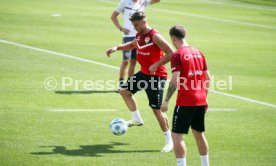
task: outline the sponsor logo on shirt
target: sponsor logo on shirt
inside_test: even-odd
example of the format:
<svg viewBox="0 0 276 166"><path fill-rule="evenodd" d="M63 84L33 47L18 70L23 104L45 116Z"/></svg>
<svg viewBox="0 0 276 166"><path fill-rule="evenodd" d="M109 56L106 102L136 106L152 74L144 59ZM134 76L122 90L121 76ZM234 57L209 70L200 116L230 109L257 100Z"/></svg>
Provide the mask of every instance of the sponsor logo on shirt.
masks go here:
<svg viewBox="0 0 276 166"><path fill-rule="evenodd" d="M199 59L203 57L199 54L185 54L184 57L185 60L189 60L193 58L198 58Z"/></svg>
<svg viewBox="0 0 276 166"><path fill-rule="evenodd" d="M203 73L203 71L201 70L189 70L188 75L190 77L192 77L198 75L202 75Z"/></svg>
<svg viewBox="0 0 276 166"><path fill-rule="evenodd" d="M139 55L148 56L151 54L148 52L137 52Z"/></svg>

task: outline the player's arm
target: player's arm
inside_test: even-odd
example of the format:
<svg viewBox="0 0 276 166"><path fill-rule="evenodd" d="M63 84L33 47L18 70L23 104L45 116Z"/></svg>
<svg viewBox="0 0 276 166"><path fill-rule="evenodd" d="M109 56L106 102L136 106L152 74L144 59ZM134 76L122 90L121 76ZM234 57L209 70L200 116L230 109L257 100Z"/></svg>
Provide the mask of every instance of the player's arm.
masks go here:
<svg viewBox="0 0 276 166"><path fill-rule="evenodd" d="M118 15L121 13L119 13L115 10L114 10L111 16L111 19L114 24L117 28L117 29L127 35L128 33L129 35L129 30L125 28L120 24L118 20Z"/></svg>
<svg viewBox="0 0 276 166"><path fill-rule="evenodd" d="M118 45L119 46L115 46L107 50L106 53L107 56L110 57L110 55L114 52L118 50L131 50L135 48L136 48L136 39L133 40L133 41Z"/></svg>
<svg viewBox="0 0 276 166"><path fill-rule="evenodd" d="M166 112L168 109L168 104L170 100L178 86L178 79L180 76L180 71L176 71L172 73L172 77L170 82L169 85L165 99L162 104L160 109L161 109L162 112Z"/></svg>
<svg viewBox="0 0 276 166"><path fill-rule="evenodd" d="M161 2L159 1L161 0L149 0L151 5L157 3Z"/></svg>
<svg viewBox="0 0 276 166"><path fill-rule="evenodd" d="M202 52L199 53L202 55L203 59L203 73L202 77L204 85L203 83L203 85L205 89L206 96L207 98L209 88L210 80L210 74L208 70L208 66L204 55L203 56Z"/></svg>
<svg viewBox="0 0 276 166"><path fill-rule="evenodd" d="M203 72L203 79L204 85L206 96L207 97L209 89L210 79L210 74L208 70L207 70Z"/></svg>
<svg viewBox="0 0 276 166"><path fill-rule="evenodd" d="M172 52L173 54L173 49L170 45L160 34L157 34L153 36L153 41L165 54L165 56L159 61L152 65L149 69L149 71L153 74L158 67L167 63L171 60Z"/></svg>
<svg viewBox="0 0 276 166"><path fill-rule="evenodd" d="M117 28L117 29L121 31L122 27L118 20L118 15L121 13L118 13L118 12L114 10L111 16L111 19L114 24Z"/></svg>

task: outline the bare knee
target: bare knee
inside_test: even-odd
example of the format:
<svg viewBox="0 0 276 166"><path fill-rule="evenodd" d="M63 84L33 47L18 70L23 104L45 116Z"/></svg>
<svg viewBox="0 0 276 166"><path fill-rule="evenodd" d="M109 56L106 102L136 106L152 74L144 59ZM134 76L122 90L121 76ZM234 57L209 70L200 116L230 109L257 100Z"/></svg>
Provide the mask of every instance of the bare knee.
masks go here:
<svg viewBox="0 0 276 166"><path fill-rule="evenodd" d="M194 135L195 139L204 139L204 132L202 132L192 129L193 137Z"/></svg>
<svg viewBox="0 0 276 166"><path fill-rule="evenodd" d="M185 157L186 153L186 149L184 140L183 139L183 134L180 134L172 132L172 137L174 146L174 150L175 152L176 158L181 158Z"/></svg>
<svg viewBox="0 0 276 166"><path fill-rule="evenodd" d="M153 109L153 113L154 113L156 117L160 117L161 115L161 111L156 109Z"/></svg>
<svg viewBox="0 0 276 166"><path fill-rule="evenodd" d="M129 63L129 61L127 60L123 60L122 63L123 66L127 66Z"/></svg>
<svg viewBox="0 0 276 166"><path fill-rule="evenodd" d="M180 134L172 132L172 138L175 146L176 144L176 146L182 143L183 141L183 134Z"/></svg>
<svg viewBox="0 0 276 166"><path fill-rule="evenodd" d="M158 109L153 109L153 111L155 115L158 119L162 119L166 120L167 118L166 114L162 112Z"/></svg>
<svg viewBox="0 0 276 166"><path fill-rule="evenodd" d="M120 90L120 95L124 97L127 97L132 95L130 91L126 90Z"/></svg>

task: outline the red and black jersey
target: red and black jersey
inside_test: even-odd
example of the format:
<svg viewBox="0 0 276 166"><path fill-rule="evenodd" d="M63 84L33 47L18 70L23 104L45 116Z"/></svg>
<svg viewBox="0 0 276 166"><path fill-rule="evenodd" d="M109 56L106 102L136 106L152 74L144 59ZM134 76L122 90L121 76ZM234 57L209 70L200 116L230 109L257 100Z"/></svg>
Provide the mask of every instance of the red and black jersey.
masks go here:
<svg viewBox="0 0 276 166"><path fill-rule="evenodd" d="M164 55L163 51L153 42L153 36L158 33L155 29L151 29L146 35L136 33L136 44L137 54L136 58L141 67L140 71L145 74L152 76L159 76L166 79L167 77L167 71L165 65L158 67L154 74L150 74L149 67L150 69L150 66L162 59Z"/></svg>

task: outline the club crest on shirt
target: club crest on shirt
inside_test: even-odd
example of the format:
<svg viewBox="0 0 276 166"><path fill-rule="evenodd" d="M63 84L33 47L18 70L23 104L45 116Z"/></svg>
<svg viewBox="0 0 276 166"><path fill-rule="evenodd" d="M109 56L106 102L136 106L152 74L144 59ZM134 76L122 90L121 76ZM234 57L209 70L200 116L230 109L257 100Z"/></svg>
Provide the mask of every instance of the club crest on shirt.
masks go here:
<svg viewBox="0 0 276 166"><path fill-rule="evenodd" d="M145 41L146 45L150 40L150 37L145 37Z"/></svg>
<svg viewBox="0 0 276 166"><path fill-rule="evenodd" d="M139 43L140 40L140 37L139 35L136 39Z"/></svg>

